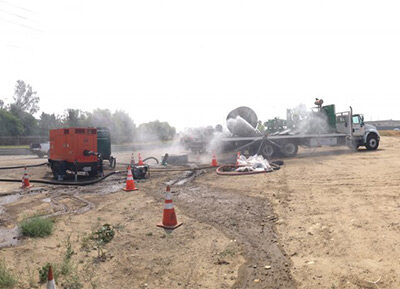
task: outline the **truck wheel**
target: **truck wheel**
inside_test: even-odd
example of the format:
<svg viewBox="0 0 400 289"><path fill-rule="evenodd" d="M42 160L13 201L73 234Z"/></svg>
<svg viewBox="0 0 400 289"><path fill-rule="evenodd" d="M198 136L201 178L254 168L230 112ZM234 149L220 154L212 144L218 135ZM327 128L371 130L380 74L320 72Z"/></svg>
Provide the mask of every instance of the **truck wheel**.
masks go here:
<svg viewBox="0 0 400 289"><path fill-rule="evenodd" d="M261 151L261 153L265 158L270 159L273 155L275 151L274 147L270 144L268 144L268 143L264 145Z"/></svg>
<svg viewBox="0 0 400 289"><path fill-rule="evenodd" d="M282 145L281 150L282 154L287 157L292 157L296 155L298 150L298 145L294 143L290 143L290 142Z"/></svg>
<svg viewBox="0 0 400 289"><path fill-rule="evenodd" d="M377 149L379 145L379 141L377 135L373 133L372 133L368 135L366 145L365 145L368 150L375 150Z"/></svg>

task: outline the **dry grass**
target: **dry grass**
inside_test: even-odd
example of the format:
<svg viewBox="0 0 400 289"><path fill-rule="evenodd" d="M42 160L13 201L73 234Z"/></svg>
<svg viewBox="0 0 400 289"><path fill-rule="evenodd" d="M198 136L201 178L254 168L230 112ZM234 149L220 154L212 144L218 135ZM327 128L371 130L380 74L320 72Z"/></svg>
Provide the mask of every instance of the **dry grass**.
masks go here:
<svg viewBox="0 0 400 289"><path fill-rule="evenodd" d="M382 136L400 136L400 131L390 130L382 130L378 132L380 133L379 134Z"/></svg>

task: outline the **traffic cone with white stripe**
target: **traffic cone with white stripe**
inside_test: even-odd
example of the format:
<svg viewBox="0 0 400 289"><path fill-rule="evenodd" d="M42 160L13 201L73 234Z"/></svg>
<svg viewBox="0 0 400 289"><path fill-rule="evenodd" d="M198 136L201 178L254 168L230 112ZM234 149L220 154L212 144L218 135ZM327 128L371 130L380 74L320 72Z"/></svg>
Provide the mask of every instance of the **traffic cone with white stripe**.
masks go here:
<svg viewBox="0 0 400 289"><path fill-rule="evenodd" d="M24 172L24 173L22 181L22 188L31 188L32 186L29 181L29 177L26 166Z"/></svg>
<svg viewBox="0 0 400 289"><path fill-rule="evenodd" d="M125 191L135 191L139 189L135 187L135 184L132 173L131 167L129 164L128 169L126 184L126 187L122 189Z"/></svg>
<svg viewBox="0 0 400 289"><path fill-rule="evenodd" d="M55 280L54 281L52 267L53 266L49 266L48 275L47 289L56 289Z"/></svg>
<svg viewBox="0 0 400 289"><path fill-rule="evenodd" d="M241 155L240 152L237 152L236 165L234 166L238 167L239 165L239 160Z"/></svg>
<svg viewBox="0 0 400 289"><path fill-rule="evenodd" d="M165 202L163 213L163 218L162 223L157 225L159 227L163 227L161 228L172 230L177 228L183 224L184 223L178 223L173 204L170 191L170 186L168 185L166 189L166 193Z"/></svg>
<svg viewBox="0 0 400 289"><path fill-rule="evenodd" d="M131 167L135 166L134 154L132 152L131 156L130 165Z"/></svg>
<svg viewBox="0 0 400 289"><path fill-rule="evenodd" d="M211 165L213 167L217 167L218 165L218 164L215 153L213 153Z"/></svg>
<svg viewBox="0 0 400 289"><path fill-rule="evenodd" d="M141 155L139 152L138 157L138 164L139 166L143 166L144 165L143 161L141 157Z"/></svg>

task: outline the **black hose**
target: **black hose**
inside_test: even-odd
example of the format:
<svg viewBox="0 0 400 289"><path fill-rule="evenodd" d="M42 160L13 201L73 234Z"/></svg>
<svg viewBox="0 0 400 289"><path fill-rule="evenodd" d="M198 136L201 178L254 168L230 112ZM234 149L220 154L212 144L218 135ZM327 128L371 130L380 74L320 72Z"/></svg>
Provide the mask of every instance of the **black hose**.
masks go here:
<svg viewBox="0 0 400 289"><path fill-rule="evenodd" d="M55 185L59 185L78 186L82 186L91 185L99 182L107 178L112 175L116 174L125 173L125 171L114 171L98 179L88 181L76 182L65 182L61 181L41 180L42 179L35 180L33 179L28 181L31 183L37 183ZM21 182L21 179L0 179L0 182Z"/></svg>
<svg viewBox="0 0 400 289"><path fill-rule="evenodd" d="M150 169L151 172L169 172L186 171L191 171L207 169L212 168L216 168L213 166L205 166L203 167L199 167L189 168L191 167L186 168L168 169Z"/></svg>
<svg viewBox="0 0 400 289"><path fill-rule="evenodd" d="M159 164L159 160L155 157L148 157L144 159L143 158L143 162L147 162L146 161L151 159L155 160L156 164ZM119 165L125 165L123 166L127 165L126 166L131 165L131 163L128 163L118 162ZM137 166L137 163L136 164Z"/></svg>
<svg viewBox="0 0 400 289"><path fill-rule="evenodd" d="M15 169L24 168L37 167L41 166L46 165L49 163L47 162L44 163L32 165L24 165L18 166L4 167L0 167L0 170Z"/></svg>
<svg viewBox="0 0 400 289"><path fill-rule="evenodd" d="M157 164L159 164L159 160L157 158L153 157L148 157L144 159L143 158L143 162L147 162L146 161L151 159L155 160Z"/></svg>

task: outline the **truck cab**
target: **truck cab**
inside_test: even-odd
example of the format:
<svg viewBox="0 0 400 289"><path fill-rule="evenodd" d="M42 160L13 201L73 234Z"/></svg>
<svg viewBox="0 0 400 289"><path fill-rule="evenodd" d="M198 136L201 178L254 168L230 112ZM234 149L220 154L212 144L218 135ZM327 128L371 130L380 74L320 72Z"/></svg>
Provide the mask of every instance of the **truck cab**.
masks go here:
<svg viewBox="0 0 400 289"><path fill-rule="evenodd" d="M349 141L349 145L356 149L361 146L365 146L369 150L376 150L379 145L380 137L379 133L375 127L371 125L364 123L364 119L363 115L359 114L352 114L352 109L350 106L350 111L336 114L336 125L338 133L347 133L350 137Z"/></svg>
<svg viewBox="0 0 400 289"><path fill-rule="evenodd" d="M365 133L364 117L362 115L356 114L352 116L352 122L353 132L353 136L363 136Z"/></svg>

